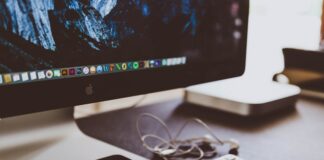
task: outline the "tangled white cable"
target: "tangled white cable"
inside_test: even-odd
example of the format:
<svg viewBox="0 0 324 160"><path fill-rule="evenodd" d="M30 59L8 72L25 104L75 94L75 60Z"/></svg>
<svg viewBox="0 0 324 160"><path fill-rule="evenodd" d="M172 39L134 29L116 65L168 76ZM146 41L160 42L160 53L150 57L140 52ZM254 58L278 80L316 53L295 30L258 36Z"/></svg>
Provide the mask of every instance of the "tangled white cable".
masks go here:
<svg viewBox="0 0 324 160"><path fill-rule="evenodd" d="M224 141L219 139L212 131L206 123L199 119L195 118L187 121L180 129L174 137L172 137L171 132L166 124L161 119L154 115L148 113L144 113L139 116L137 120L136 125L137 131L140 138L144 147L151 152L161 157L165 160L179 159L189 157L192 159L199 160L205 158L214 158L217 154L217 145L222 146L229 143L230 148L229 153L236 155L238 154L239 144L236 140L226 140ZM154 134L147 134L143 135L141 131L140 124L141 119L145 117L150 118L157 122L163 127L167 134L168 140ZM206 136L196 138L192 138L184 140L179 140L179 137L183 131L190 122L194 122L204 127L209 134ZM150 139L160 142L160 143L154 146L151 146L146 142Z"/></svg>

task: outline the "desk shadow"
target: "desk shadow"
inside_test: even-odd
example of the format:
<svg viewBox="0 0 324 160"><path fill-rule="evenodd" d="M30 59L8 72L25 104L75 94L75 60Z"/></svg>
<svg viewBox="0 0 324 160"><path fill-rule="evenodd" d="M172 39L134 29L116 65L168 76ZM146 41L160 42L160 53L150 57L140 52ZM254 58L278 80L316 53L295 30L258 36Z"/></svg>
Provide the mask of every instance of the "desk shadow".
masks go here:
<svg viewBox="0 0 324 160"><path fill-rule="evenodd" d="M153 160L157 160L161 159L144 148L136 129L136 122L140 115L144 113L150 113L158 117L167 124L173 136L181 128L186 121L195 117L199 118L208 124L215 133L222 135L237 137L238 134L247 133L247 134L256 133L265 129L274 128L279 125L283 125L285 122L294 120L300 116L294 106L282 111L258 117L242 117L215 110L186 103L183 103L181 99L173 101L150 105L138 108L126 109L101 114L77 120L80 128L85 134L108 143ZM163 138L167 138L164 128L155 121L142 119L141 129L143 133L157 134ZM204 132L200 126L188 126L181 135L181 138L197 136L201 136Z"/></svg>
<svg viewBox="0 0 324 160"><path fill-rule="evenodd" d="M186 103L183 103L174 111L172 117L182 117L185 119L196 117L200 119L209 124L213 124L223 126L237 130L246 131L250 131L248 132L262 130L270 127L274 127L284 121L288 119L289 120L293 119L298 118L299 115L297 109L296 111L296 106L290 106L284 109L268 114L256 116L246 117L241 116L213 109Z"/></svg>

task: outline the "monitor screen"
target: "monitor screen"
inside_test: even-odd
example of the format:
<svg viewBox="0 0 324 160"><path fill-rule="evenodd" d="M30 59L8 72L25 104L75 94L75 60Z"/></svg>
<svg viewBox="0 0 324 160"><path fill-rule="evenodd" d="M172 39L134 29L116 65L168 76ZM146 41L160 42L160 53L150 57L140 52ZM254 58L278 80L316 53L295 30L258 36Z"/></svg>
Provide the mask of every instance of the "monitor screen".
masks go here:
<svg viewBox="0 0 324 160"><path fill-rule="evenodd" d="M40 91L45 88L51 89L51 93L47 92L39 93L45 96L52 96L59 93L62 89L71 90L86 84L97 86L103 90L98 91L98 95L87 100L74 99L65 103L70 105L90 102L145 92L171 88L212 80L225 78L242 74L244 69L248 15L248 0L242 0L90 0L1 0L0 6L0 89L8 93L0 94L0 98L10 95L16 97L26 97L27 92ZM147 82L155 83L155 87L144 82ZM121 94L127 90L122 87L127 87L128 94ZM115 81L115 85L107 84ZM111 91L117 94L107 94ZM134 85L127 85L130 81ZM32 111L39 111L35 107ZM30 97L27 101L33 101ZM41 110L47 110L46 106ZM58 104L64 106L63 102ZM208 73L213 70L213 74ZM45 99L42 104L45 105Z"/></svg>

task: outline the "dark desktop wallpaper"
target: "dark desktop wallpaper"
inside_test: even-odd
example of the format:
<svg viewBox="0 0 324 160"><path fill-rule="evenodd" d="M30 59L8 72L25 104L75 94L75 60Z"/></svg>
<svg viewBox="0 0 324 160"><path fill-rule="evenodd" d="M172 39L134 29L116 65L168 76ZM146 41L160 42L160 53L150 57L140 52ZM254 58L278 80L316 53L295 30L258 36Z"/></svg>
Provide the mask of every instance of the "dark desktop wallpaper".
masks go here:
<svg viewBox="0 0 324 160"><path fill-rule="evenodd" d="M183 56L187 56L189 61L209 61L213 59L221 59L232 56L237 55L247 39L243 39L244 27L247 22L244 21L245 0L0 0L0 73L6 73L78 66L137 60Z"/></svg>

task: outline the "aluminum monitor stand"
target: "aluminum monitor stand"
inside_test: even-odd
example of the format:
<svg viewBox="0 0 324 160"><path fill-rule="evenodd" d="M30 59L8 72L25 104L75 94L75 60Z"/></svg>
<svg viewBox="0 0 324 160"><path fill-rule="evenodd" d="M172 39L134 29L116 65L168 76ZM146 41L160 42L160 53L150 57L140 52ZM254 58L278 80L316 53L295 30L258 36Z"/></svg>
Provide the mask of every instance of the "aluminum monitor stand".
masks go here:
<svg viewBox="0 0 324 160"><path fill-rule="evenodd" d="M143 158L131 153L97 140L89 137L83 134L75 123L73 116L73 108L65 109L45 112L26 115L0 120L0 160L45 160L62 159L93 160L107 157L113 155L122 155L131 159L142 160ZM108 129L106 134L109 134Z"/></svg>
<svg viewBox="0 0 324 160"><path fill-rule="evenodd" d="M185 101L205 107L211 108L244 116L252 116L265 114L289 107L294 106L296 102L301 91L299 87L291 85L286 84L282 84L275 82L256 82L242 78L234 78L231 79L214 82L188 87L186 90Z"/></svg>

